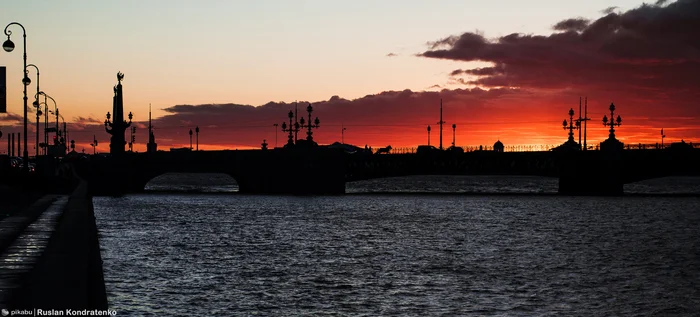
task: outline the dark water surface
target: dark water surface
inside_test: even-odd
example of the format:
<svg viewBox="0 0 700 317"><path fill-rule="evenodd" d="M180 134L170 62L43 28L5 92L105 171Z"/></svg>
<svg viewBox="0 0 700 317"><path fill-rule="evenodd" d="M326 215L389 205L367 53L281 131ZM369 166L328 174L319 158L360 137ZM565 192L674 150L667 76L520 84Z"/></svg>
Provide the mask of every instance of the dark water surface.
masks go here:
<svg viewBox="0 0 700 317"><path fill-rule="evenodd" d="M379 195L355 195L320 197L262 196L181 193L133 195L120 198L98 197L94 199L110 307L121 315L282 316L315 315L379 316L390 315L431 316L439 315L480 316L696 316L700 308L700 197L619 197L615 198L547 196ZM556 180L529 178L483 178L446 181L439 176L406 182L421 185L414 189L454 190L450 184L460 183L459 188L480 182L493 187L492 191L545 193L556 190ZM349 185L348 192L407 190L400 179ZM675 192L679 189L692 190L697 180L674 179L643 185L652 192ZM211 191L236 190L230 185L216 186ZM169 188L188 189L193 184L177 184Z"/></svg>

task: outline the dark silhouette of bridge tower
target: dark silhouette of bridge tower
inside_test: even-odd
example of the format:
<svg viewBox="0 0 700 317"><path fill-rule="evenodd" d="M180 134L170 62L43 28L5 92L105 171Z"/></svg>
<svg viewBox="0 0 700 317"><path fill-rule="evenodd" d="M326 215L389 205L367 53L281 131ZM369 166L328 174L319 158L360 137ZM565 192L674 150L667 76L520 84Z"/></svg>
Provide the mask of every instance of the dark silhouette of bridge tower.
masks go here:
<svg viewBox="0 0 700 317"><path fill-rule="evenodd" d="M121 82L124 78L124 74L120 72L117 72L118 85L114 87L113 108L113 121L110 121L111 116L109 112L106 115L105 128L108 133L112 135L110 139L110 152L112 155L125 153L126 141L124 136L125 130L131 126L131 121L133 116L131 112L128 114L129 122L124 121L123 98L123 94Z"/></svg>
<svg viewBox="0 0 700 317"><path fill-rule="evenodd" d="M149 139L147 146L147 153L155 153L157 150L157 145L153 131L151 113L151 106L149 103L149 124L148 129Z"/></svg>

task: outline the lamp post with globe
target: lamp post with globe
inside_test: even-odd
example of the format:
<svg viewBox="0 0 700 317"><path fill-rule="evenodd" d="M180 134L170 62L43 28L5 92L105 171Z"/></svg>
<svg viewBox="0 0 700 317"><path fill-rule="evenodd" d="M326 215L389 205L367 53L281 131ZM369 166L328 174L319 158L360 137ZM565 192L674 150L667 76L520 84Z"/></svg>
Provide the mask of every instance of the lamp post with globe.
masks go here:
<svg viewBox="0 0 700 317"><path fill-rule="evenodd" d="M7 52L11 52L15 49L15 44L11 41L10 37L12 33L8 28L13 25L17 25L22 28L23 34L23 66L24 76L22 81L24 87L23 96L24 105L23 103L23 118L24 138L23 165L22 169L24 173L28 173L28 162L27 139L27 86L32 82L27 76L27 71L26 36L26 31L23 25L17 22L11 22L5 27L4 32L8 38L3 44L3 49Z"/></svg>

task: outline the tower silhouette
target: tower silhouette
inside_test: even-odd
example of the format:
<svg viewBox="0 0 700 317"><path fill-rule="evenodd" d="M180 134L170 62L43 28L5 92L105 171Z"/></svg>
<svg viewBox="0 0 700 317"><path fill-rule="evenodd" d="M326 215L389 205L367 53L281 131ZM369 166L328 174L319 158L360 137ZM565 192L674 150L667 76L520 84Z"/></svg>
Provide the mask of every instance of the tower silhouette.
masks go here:
<svg viewBox="0 0 700 317"><path fill-rule="evenodd" d="M117 77L118 81L118 85L114 87L113 108L113 121L110 123L110 115L108 111L107 115L107 119L105 122L106 127L105 128L108 133L112 135L110 139L110 152L112 155L124 153L126 143L124 135L127 128L131 126L131 120L133 116L131 112L129 114L129 122L124 121L123 98L123 94L121 80L123 80L124 74L118 71Z"/></svg>
<svg viewBox="0 0 700 317"><path fill-rule="evenodd" d="M153 131L151 113L151 106L149 102L149 125L148 129L149 139L147 146L147 153L155 153L157 150L157 144L155 141L155 137Z"/></svg>

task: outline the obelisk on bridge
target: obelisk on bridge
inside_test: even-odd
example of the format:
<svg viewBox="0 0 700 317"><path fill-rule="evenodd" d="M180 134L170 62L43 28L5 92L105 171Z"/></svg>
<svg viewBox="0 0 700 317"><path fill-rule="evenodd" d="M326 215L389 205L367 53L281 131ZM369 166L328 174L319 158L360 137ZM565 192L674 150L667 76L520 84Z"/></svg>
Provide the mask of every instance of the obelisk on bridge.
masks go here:
<svg viewBox="0 0 700 317"><path fill-rule="evenodd" d="M129 122L125 122L124 118L122 85L121 82L124 77L124 73L118 72L117 77L118 81L118 85L114 87L113 108L113 121L110 121L110 112L107 113L105 123L105 128L108 133L112 135L110 141L110 152L112 155L125 153L126 141L124 135L125 131L130 127L132 118L133 116L131 112L128 114Z"/></svg>

